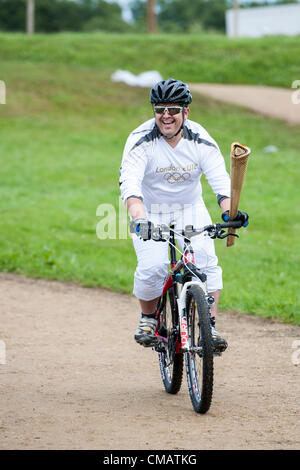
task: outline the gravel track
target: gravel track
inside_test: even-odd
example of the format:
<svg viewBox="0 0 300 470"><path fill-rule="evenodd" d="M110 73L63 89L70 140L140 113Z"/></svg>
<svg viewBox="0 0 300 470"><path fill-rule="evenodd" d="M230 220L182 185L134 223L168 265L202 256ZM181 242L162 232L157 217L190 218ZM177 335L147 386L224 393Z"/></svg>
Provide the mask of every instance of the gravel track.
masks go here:
<svg viewBox="0 0 300 470"><path fill-rule="evenodd" d="M300 125L300 94L299 89L294 88L288 89L262 86L234 85L208 84L202 83L200 84L191 84L190 87L192 92L200 93L225 102L244 106L259 114L283 120L287 123L293 125Z"/></svg>
<svg viewBox="0 0 300 470"><path fill-rule="evenodd" d="M300 327L233 313L219 313L218 327L229 343L229 347L222 357L215 359L215 382L212 406L207 415L197 415L193 410L188 393L185 374L180 392L175 396L169 395L164 391L160 376L157 354L136 344L133 339L138 313L137 301L133 297L104 290L79 287L73 284L27 278L2 272L0 276L0 307L1 317L0 338L6 345L6 364L0 364L1 383L0 388L0 445L1 449L155 449L299 449L299 421L300 367L292 364L293 342L300 339Z"/></svg>

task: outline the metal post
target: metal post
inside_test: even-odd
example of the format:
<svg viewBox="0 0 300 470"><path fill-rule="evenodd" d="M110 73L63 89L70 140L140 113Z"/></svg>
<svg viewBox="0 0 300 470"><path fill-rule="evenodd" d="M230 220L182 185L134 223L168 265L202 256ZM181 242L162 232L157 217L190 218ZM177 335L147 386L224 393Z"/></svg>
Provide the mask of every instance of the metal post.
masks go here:
<svg viewBox="0 0 300 470"><path fill-rule="evenodd" d="M148 32L151 33L156 33L157 31L157 20L156 16L155 7L156 1L154 0L147 0L147 20Z"/></svg>
<svg viewBox="0 0 300 470"><path fill-rule="evenodd" d="M34 27L35 29L34 15L35 5L34 0L27 0L26 22L26 28L27 34L31 35L34 34Z"/></svg>

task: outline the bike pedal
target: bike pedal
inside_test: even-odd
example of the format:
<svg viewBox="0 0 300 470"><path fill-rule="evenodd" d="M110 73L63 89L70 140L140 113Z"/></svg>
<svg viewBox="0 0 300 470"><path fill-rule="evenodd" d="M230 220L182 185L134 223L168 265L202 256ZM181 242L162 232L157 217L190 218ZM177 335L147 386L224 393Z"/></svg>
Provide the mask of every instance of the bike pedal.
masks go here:
<svg viewBox="0 0 300 470"><path fill-rule="evenodd" d="M148 348L152 348L152 349L156 347L157 347L157 339L155 339L153 340L148 343L149 342L144 343L140 343L143 347Z"/></svg>

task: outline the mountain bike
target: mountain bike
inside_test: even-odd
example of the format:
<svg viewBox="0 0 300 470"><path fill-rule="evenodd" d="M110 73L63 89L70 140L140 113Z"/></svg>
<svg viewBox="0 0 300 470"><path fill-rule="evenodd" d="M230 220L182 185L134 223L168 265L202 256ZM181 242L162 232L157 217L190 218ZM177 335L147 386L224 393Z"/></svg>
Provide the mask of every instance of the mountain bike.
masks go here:
<svg viewBox="0 0 300 470"><path fill-rule="evenodd" d="M155 227L152 223L151 232L151 238L156 241L167 241L169 246L170 262L170 270L157 305L156 316L158 322L156 332L156 340L153 349L158 353L161 376L166 391L171 394L175 394L179 392L182 382L184 359L185 358L186 373L189 393L194 410L198 413L204 414L208 411L211 405L213 390L214 368L214 357L222 355L222 351L215 349L211 335L210 316L210 310L214 302L214 298L208 294L206 283L206 274L200 271L195 264L191 237L205 233L208 237L224 239L228 236L239 236L223 231L229 227L237 229L241 227L241 223L236 221L230 221L225 223L208 225L198 229L189 224L183 230L175 231L175 225L162 225ZM179 250L176 246L176 235L184 238L183 252ZM180 251L181 257L177 260L176 251Z"/></svg>

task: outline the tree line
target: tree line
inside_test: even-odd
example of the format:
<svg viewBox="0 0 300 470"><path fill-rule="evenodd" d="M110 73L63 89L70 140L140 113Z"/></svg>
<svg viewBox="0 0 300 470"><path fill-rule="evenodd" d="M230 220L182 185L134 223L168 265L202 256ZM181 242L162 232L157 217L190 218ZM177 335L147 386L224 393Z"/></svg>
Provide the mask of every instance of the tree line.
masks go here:
<svg viewBox="0 0 300 470"><path fill-rule="evenodd" d="M208 31L225 32L225 12L234 6L234 0L156 0L157 10L157 21L159 30L165 32L201 33L203 31ZM132 0L131 5L131 10L136 24L145 25L147 0ZM270 1L265 1L239 0L239 8L262 6L266 5L270 6ZM271 4L279 4L298 3L300 0L273 0Z"/></svg>
<svg viewBox="0 0 300 470"><path fill-rule="evenodd" d="M122 11L120 5L116 3L109 3L104 0L35 0L35 31L49 33L63 31L97 31L120 32L147 32L147 4L149 6L149 0L131 0L130 5L133 21L129 23L122 18ZM165 32L199 33L203 31L225 32L225 11L233 6L233 0L157 0L151 3L156 3L156 22L158 31ZM26 0L0 0L0 31L25 31L26 15ZM244 1L240 1L240 7L248 7L269 4L269 2ZM297 3L298 0L276 0L271 4Z"/></svg>
<svg viewBox="0 0 300 470"><path fill-rule="evenodd" d="M80 0L76 1L64 0L35 0L35 31L47 33L65 31L91 31L96 30L120 32L126 32L130 25L122 19L122 11L120 6L116 3L109 3L103 0ZM0 0L0 30L5 31L25 31L26 15L26 0Z"/></svg>

